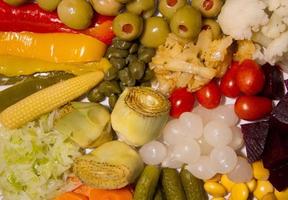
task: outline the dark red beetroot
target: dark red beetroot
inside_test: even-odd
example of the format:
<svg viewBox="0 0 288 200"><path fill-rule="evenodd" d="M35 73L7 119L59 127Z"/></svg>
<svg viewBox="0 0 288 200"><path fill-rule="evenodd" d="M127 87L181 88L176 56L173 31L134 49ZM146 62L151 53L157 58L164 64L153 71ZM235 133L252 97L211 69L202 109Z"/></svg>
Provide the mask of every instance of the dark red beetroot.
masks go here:
<svg viewBox="0 0 288 200"><path fill-rule="evenodd" d="M264 150L262 158L265 168L268 168L271 172L269 179L273 185L277 190L282 190L288 187L288 129L288 94L285 95L273 110L270 117L270 125L266 144Z"/></svg>
<svg viewBox="0 0 288 200"><path fill-rule="evenodd" d="M262 69L265 75L265 82L263 90L262 89L261 95L269 98L274 100L278 100L282 98L284 96L285 92L284 87L283 74L278 67L279 66L271 66L270 64L266 64L262 66Z"/></svg>
<svg viewBox="0 0 288 200"><path fill-rule="evenodd" d="M269 123L268 121L262 121L258 122L246 124L241 125L241 131L242 131L245 144L246 148L248 161L251 163L262 159L262 154L264 150L265 145L267 136L268 135Z"/></svg>

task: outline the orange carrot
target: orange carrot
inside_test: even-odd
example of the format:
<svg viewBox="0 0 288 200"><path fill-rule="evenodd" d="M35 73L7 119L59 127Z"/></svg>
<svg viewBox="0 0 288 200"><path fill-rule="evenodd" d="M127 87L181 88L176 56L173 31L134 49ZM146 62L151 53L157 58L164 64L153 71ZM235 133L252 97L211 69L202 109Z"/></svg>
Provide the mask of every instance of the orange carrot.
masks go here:
<svg viewBox="0 0 288 200"><path fill-rule="evenodd" d="M77 188L72 192L79 194L89 197L91 192L92 188L86 185L81 185L81 186Z"/></svg>
<svg viewBox="0 0 288 200"><path fill-rule="evenodd" d="M64 193L57 197L55 200L89 200L89 198L83 195L71 192L68 192Z"/></svg>
<svg viewBox="0 0 288 200"><path fill-rule="evenodd" d="M129 187L125 187L125 188L114 190L108 190L92 189L90 192L89 200L132 200L133 198L133 196L130 188Z"/></svg>

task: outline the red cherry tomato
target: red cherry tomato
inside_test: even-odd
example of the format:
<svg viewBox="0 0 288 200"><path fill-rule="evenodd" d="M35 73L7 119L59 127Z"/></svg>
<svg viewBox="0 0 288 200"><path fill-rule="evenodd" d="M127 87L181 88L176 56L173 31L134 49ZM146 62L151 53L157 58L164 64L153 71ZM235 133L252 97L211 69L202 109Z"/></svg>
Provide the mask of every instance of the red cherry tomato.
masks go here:
<svg viewBox="0 0 288 200"><path fill-rule="evenodd" d="M260 92L263 88L265 81L265 76L261 68L255 61L251 60L244 60L240 65L237 71L236 76L236 82L241 92L242 92L247 95L254 95Z"/></svg>
<svg viewBox="0 0 288 200"><path fill-rule="evenodd" d="M171 105L170 115L175 118L177 118L184 112L188 112L192 111L194 104L195 100L194 95L185 88L179 88L174 90L169 98Z"/></svg>
<svg viewBox="0 0 288 200"><path fill-rule="evenodd" d="M240 96L236 101L234 107L235 112L238 116L238 117L242 119L251 121L260 119L268 115L272 110L272 100L268 98L264 97L252 96Z"/></svg>
<svg viewBox="0 0 288 200"><path fill-rule="evenodd" d="M211 109L216 107L220 104L221 98L221 92L219 86L213 81L211 81L211 82L196 92L196 98L200 104L204 107L208 109Z"/></svg>
<svg viewBox="0 0 288 200"><path fill-rule="evenodd" d="M237 71L239 67L239 63L237 62L233 62L231 66L227 71L223 77L222 77L220 85L221 92L226 96L231 98L235 98L239 96L241 92L237 84L236 83L236 77Z"/></svg>

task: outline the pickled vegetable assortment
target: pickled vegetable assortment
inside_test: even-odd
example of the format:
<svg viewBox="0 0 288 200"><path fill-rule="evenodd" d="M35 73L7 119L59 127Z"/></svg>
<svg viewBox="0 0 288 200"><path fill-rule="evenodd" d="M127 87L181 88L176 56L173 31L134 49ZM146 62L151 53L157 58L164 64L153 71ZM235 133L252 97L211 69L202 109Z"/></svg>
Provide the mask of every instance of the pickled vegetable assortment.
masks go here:
<svg viewBox="0 0 288 200"><path fill-rule="evenodd" d="M288 66L288 17L287 12L288 0L106 0L0 0L0 195L0 200L188 200L246 200L255 198L259 200L288 200L288 136L288 97L284 85Z"/></svg>

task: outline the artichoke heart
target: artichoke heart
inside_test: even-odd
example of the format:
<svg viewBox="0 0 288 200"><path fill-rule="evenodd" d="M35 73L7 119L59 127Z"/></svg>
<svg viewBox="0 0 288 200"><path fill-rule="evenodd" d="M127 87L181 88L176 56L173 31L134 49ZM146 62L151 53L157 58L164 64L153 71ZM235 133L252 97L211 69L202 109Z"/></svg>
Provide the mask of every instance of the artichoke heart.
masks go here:
<svg viewBox="0 0 288 200"><path fill-rule="evenodd" d="M141 173L144 167L143 161L140 156L133 148L122 142L116 140L108 142L100 146L94 150L89 154L76 158L74 165L73 170L76 175L81 181L89 186L99 189L118 189L124 187L129 184L134 182Z"/></svg>
<svg viewBox="0 0 288 200"><path fill-rule="evenodd" d="M169 117L170 103L165 96L158 92L150 88L146 87L133 87L131 88L126 88L120 96L117 102L111 115L111 123L113 128L116 132L119 138L125 142L130 145L137 146L141 146L156 138L160 135L162 129L166 123Z"/></svg>
<svg viewBox="0 0 288 200"><path fill-rule="evenodd" d="M106 142L111 141L113 136L112 131L110 120L110 114L108 110L103 106L101 104L80 102L72 102L71 104L61 110L60 111L60 118L55 121L55 129L61 133L70 136L72 140L73 140L83 148L92 147L96 147Z"/></svg>

